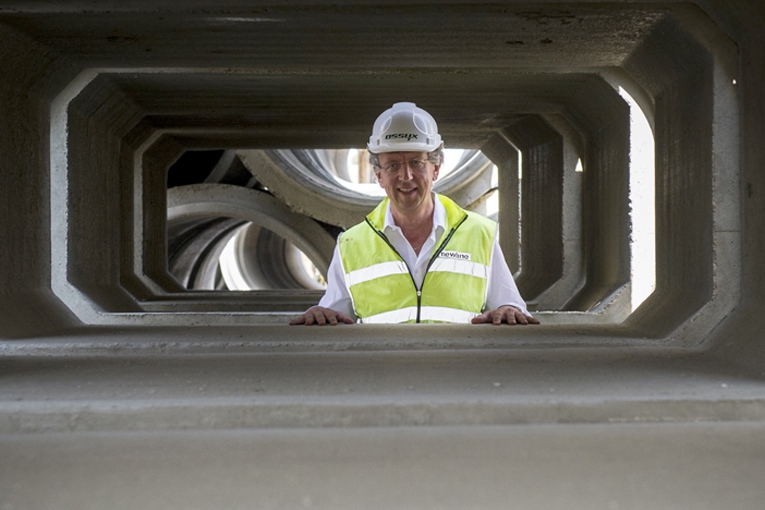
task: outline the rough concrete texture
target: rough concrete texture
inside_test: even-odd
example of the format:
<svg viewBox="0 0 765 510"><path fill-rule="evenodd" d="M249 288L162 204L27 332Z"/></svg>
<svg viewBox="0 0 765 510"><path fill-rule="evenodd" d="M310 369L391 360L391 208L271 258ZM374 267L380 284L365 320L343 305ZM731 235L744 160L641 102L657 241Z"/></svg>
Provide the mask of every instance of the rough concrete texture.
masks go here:
<svg viewBox="0 0 765 510"><path fill-rule="evenodd" d="M4 464L0 469L0 485L6 502L14 508L135 508L158 509L205 508L434 508L445 509L522 507L540 509L566 508L584 510L592 508L650 510L658 508L718 509L722 508L761 509L764 431L761 425L739 423L713 426L705 424L633 425L572 425L567 427L535 426L431 429L427 428L236 431L113 434L0 435Z"/></svg>
<svg viewBox="0 0 765 510"><path fill-rule="evenodd" d="M710 0L659 2L424 2L401 6L368 1L54 2L39 0L0 4L0 172L0 467L0 508L311 508L762 508L763 495L765 397L765 267L765 192L765 9L759 2ZM415 101L434 115L449 146L482 151L498 165L503 246L529 298L544 307L539 328L387 327L287 328L285 321L318 298L317 290L273 289L257 293L186 291L168 263L176 191L167 194L167 171L188 150L226 150L228 155L362 147L377 113L398 100ZM618 89L625 89L642 108L655 139L657 291L630 314L630 113ZM326 256L326 241L356 206L346 196L333 211L331 196L287 195L292 176L273 181L283 203L270 209L254 202L237 217L258 220ZM196 183L216 191L182 206L221 214L238 204L217 204L225 184L221 170ZM187 264L207 264L226 232L193 239L207 250ZM261 165L235 195L265 194ZM458 193L464 203L479 202L487 184L473 181ZM574 176L577 158L585 171Z"/></svg>
<svg viewBox="0 0 765 510"><path fill-rule="evenodd" d="M670 354L652 349L624 348L520 349L511 345L500 328L487 327L479 340L429 327L422 338L385 339L382 327L360 342L352 327L320 330L299 329L291 341L279 340L277 326L203 331L136 332L132 335L106 333L90 340L74 336L5 345L0 369L4 375L0 417L0 497L6 506L26 508L202 508L215 507L302 508L560 508L761 508L763 493L765 399L762 392L765 373L726 363L706 355Z"/></svg>

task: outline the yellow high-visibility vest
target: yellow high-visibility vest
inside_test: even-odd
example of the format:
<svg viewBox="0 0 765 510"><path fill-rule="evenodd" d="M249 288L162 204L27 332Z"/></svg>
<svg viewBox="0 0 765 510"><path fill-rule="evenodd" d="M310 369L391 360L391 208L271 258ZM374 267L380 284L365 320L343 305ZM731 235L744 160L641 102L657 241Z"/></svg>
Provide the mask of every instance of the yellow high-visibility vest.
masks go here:
<svg viewBox="0 0 765 510"><path fill-rule="evenodd" d="M469 323L470 319L482 313L486 300L488 275L497 223L476 213L464 210L447 197L436 195L446 209L446 228L435 245L421 288L417 287L408 267L383 232L385 214L389 200L385 199L366 217L366 221L351 228L342 234L339 240L339 247L345 280L357 316L362 323L413 323L428 322Z"/></svg>

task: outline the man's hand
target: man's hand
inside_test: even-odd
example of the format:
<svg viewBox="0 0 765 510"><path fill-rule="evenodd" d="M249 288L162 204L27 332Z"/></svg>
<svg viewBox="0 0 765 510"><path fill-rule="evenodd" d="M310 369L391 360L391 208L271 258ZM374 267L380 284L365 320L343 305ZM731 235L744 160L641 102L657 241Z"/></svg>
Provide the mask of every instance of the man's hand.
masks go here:
<svg viewBox="0 0 765 510"><path fill-rule="evenodd" d="M328 308L317 306L315 306L308 309L304 314L297 318L290 321L289 325L304 325L308 326L316 324L317 325L326 325L324 324L336 325L340 322L350 324L354 324L355 322L352 318L345 314Z"/></svg>
<svg viewBox="0 0 765 510"><path fill-rule="evenodd" d="M512 325L518 324L522 325L535 324L540 324L539 320L529 316L524 315L521 311L509 305L503 305L496 309L487 311L471 320L472 324L491 323L498 325L504 323Z"/></svg>

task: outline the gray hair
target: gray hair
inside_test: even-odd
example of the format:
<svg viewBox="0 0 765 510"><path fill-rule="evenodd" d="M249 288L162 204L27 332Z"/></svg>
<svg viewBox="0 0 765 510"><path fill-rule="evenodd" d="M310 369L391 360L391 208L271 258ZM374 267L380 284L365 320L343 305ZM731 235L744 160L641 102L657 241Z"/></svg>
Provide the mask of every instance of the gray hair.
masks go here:
<svg viewBox="0 0 765 510"><path fill-rule="evenodd" d="M443 164L444 158L443 147L442 143L438 148L434 150L427 153L427 160L431 162L435 165L439 165ZM369 161L371 165L377 168L380 168L379 158L379 154L369 152Z"/></svg>

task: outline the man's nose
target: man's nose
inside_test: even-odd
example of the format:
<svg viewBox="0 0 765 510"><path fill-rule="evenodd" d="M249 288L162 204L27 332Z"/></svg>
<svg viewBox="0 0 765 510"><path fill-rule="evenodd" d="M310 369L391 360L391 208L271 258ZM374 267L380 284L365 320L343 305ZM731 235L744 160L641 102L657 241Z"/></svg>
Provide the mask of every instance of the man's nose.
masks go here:
<svg viewBox="0 0 765 510"><path fill-rule="evenodd" d="M400 179L407 181L413 179L413 172L410 163L406 161L402 163L402 168L399 173Z"/></svg>

